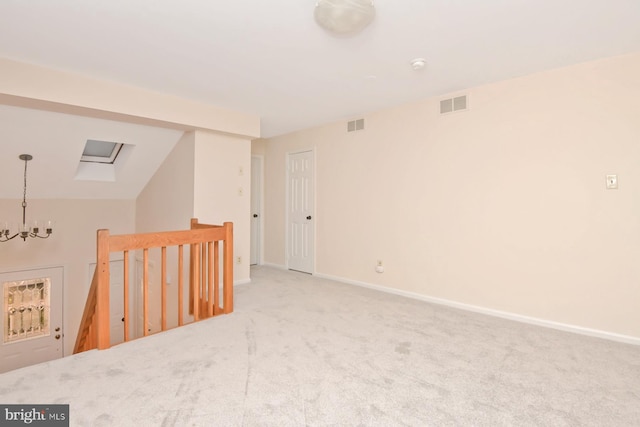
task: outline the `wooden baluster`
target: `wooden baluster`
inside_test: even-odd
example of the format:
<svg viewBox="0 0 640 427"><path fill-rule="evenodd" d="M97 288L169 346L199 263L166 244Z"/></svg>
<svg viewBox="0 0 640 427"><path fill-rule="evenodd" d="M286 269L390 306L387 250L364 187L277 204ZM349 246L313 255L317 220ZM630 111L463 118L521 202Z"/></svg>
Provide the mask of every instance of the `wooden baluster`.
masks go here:
<svg viewBox="0 0 640 427"><path fill-rule="evenodd" d="M183 320L183 259L183 245L179 245L178 250L178 326L183 326L184 321Z"/></svg>
<svg viewBox="0 0 640 427"><path fill-rule="evenodd" d="M166 262L166 248L164 245L161 249L161 288L161 307L161 323L162 331L165 331L167 328L167 324L166 313L167 309L166 307L167 301L166 289L167 285Z"/></svg>
<svg viewBox="0 0 640 427"><path fill-rule="evenodd" d="M223 260L224 264L223 277L223 309L225 314L233 312L233 223L229 222L224 223L225 232L224 249Z"/></svg>
<svg viewBox="0 0 640 427"><path fill-rule="evenodd" d="M200 303L200 313L202 313L202 317L205 317L204 313L207 313L207 301L208 297L207 292L207 276L206 253L206 246L202 241L200 244L200 272L201 276L200 287L200 292L201 296Z"/></svg>
<svg viewBox="0 0 640 427"><path fill-rule="evenodd" d="M196 273L195 264L196 248L196 244L190 244L190 250L189 283L189 314L194 315L194 321L195 319L195 304L196 298L194 290L194 283L196 279L195 275ZM192 230L196 229L198 222L197 218L192 218L190 222L190 229Z"/></svg>
<svg viewBox="0 0 640 427"><path fill-rule="evenodd" d="M192 290L193 298L193 313L194 321L199 321L199 314L200 298L199 291L200 287L199 280L200 275L199 272L199 252L197 249L197 245L191 245L195 248L192 252L193 268Z"/></svg>
<svg viewBox="0 0 640 427"><path fill-rule="evenodd" d="M214 259L213 263L214 269L214 316L215 315L219 314L220 310L219 293L219 275L220 277L219 270L219 241L216 240L214 243Z"/></svg>
<svg viewBox="0 0 640 427"><path fill-rule="evenodd" d="M148 330L148 283L149 277L148 270L148 247L143 250L143 335L147 336L149 331Z"/></svg>
<svg viewBox="0 0 640 427"><path fill-rule="evenodd" d="M208 317L212 317L214 314L214 279L213 281L214 268L212 268L213 260L213 253L212 249L213 243L208 241L207 246L208 248L207 253L208 257L207 258L208 285L207 311Z"/></svg>
<svg viewBox="0 0 640 427"><path fill-rule="evenodd" d="M124 266L123 270L124 278L124 311L123 315L124 321L124 342L129 341L130 337L129 324L129 251L125 249L124 254Z"/></svg>

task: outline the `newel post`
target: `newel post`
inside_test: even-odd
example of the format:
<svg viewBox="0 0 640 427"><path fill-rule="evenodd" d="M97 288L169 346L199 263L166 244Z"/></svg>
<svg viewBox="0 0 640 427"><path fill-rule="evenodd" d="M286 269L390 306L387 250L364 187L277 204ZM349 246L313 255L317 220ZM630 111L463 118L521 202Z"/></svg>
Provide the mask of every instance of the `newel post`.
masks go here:
<svg viewBox="0 0 640 427"><path fill-rule="evenodd" d="M97 340L97 348L101 350L110 348L110 312L109 289L110 283L109 260L109 230L102 229L97 231L97 262L96 266L97 276L96 306Z"/></svg>
<svg viewBox="0 0 640 427"><path fill-rule="evenodd" d="M226 314L233 312L233 232L233 222L224 222L225 235L223 259L224 268L223 273L223 312Z"/></svg>

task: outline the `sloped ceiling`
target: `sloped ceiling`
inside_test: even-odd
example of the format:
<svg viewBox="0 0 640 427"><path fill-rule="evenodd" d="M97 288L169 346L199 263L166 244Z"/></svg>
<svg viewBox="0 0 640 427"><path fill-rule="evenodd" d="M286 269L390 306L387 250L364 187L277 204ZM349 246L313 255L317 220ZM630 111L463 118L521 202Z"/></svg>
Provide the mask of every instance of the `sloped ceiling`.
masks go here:
<svg viewBox="0 0 640 427"><path fill-rule="evenodd" d="M0 198L22 198L23 186L24 162L17 157L21 154L31 154L34 158L28 164L28 179L27 198L76 199L135 199L182 135L180 131L36 110L0 105L0 152L2 156L2 164L0 168ZM74 179L87 138L124 143L134 145L128 157L122 159L125 163L117 170L115 182L82 181Z"/></svg>
<svg viewBox="0 0 640 427"><path fill-rule="evenodd" d="M339 120L345 120L386 107L462 90L470 87L594 59L640 51L640 0L375 0L377 18L361 33L352 37L334 37L315 25L313 14L315 0L193 0L185 3L171 0L91 0L22 1L8 0L0 3L0 57L68 71L177 96L260 116L264 138ZM177 140L175 131L119 125L82 118L65 117L58 128L52 115L11 108L1 108L0 146L4 157L1 173L0 197L15 197L16 175L20 175L20 162L13 158L27 150L36 157L31 169L47 170L56 189L53 193L37 188L35 179L32 196L62 197L119 196L133 197L167 148L161 141ZM157 145L141 165L130 159L137 177L117 185L93 185L72 181L83 140L116 133L124 140L138 141L140 156L148 133ZM426 69L415 72L409 64L416 56L426 58ZM18 129L13 123L22 123L27 127Z"/></svg>

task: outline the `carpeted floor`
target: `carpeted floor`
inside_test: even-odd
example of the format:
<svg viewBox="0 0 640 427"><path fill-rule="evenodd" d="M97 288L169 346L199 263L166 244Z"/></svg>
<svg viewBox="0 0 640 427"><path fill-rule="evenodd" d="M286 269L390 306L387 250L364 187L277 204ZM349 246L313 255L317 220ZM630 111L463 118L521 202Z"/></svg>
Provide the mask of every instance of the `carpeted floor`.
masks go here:
<svg viewBox="0 0 640 427"><path fill-rule="evenodd" d="M0 403L70 403L71 426L453 426L640 426L640 347L572 334L448 308L292 272L257 266L252 271L252 283L236 287L234 313L101 351L93 351L0 375Z"/></svg>

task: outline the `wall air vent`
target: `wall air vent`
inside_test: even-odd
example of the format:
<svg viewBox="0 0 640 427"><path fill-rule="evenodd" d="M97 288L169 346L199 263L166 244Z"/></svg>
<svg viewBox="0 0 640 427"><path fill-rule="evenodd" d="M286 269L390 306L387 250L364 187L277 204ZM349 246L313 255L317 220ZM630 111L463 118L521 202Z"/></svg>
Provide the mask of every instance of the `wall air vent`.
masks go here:
<svg viewBox="0 0 640 427"><path fill-rule="evenodd" d="M347 130L348 132L352 132L362 130L364 129L364 119L356 119L358 120L349 121L347 124Z"/></svg>
<svg viewBox="0 0 640 427"><path fill-rule="evenodd" d="M467 95L464 95L456 97L440 100L440 114L444 114L459 111L463 111L468 109Z"/></svg>

